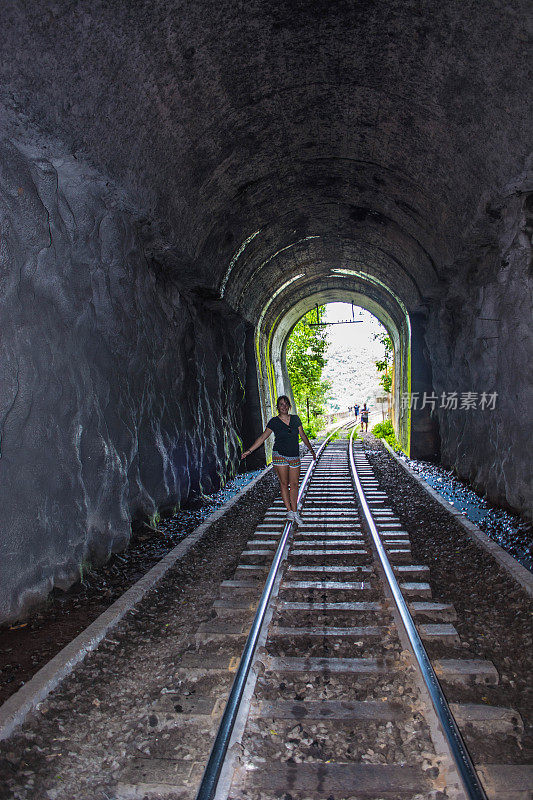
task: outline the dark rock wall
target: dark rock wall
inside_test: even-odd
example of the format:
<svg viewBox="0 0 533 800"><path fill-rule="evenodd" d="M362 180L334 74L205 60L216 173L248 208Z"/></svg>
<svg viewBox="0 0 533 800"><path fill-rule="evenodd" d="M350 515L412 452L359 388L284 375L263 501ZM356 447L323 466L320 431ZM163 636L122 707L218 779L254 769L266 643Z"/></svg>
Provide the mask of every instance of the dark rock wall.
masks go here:
<svg viewBox="0 0 533 800"><path fill-rule="evenodd" d="M180 292L175 279L147 261L141 223L118 191L72 159L52 160L5 142L0 147L0 423L1 445L0 472L0 620L12 619L55 586L66 587L76 578L84 561L100 561L128 544L133 514L154 514L163 507L176 505L193 493L212 490L236 466L245 369L245 324L215 304Z"/></svg>
<svg viewBox="0 0 533 800"><path fill-rule="evenodd" d="M264 430L258 381L257 365L255 351L254 331L251 326L246 336L245 346L246 360L246 380L245 405L243 411L242 434L242 443L243 449L248 449L255 440ZM266 463L265 447L263 445L245 459L241 464L241 471L251 470L264 468Z"/></svg>
<svg viewBox="0 0 533 800"><path fill-rule="evenodd" d="M532 413L533 403L533 376L531 371L533 286L531 235L533 228L533 195L518 191L511 198L487 208L490 223L480 221L476 229L478 250L470 259L466 279L457 280L448 289L445 298L432 309L426 335L432 363L434 388L437 395L470 392L477 393L477 409L440 409L440 398L435 412L439 419L443 463L457 471L458 475L469 480L492 501L514 509L533 519L533 486L531 478L533 443ZM488 394L497 393L494 411L489 400L485 409L480 408L482 392ZM487 229L490 224L495 232Z"/></svg>
<svg viewBox="0 0 533 800"><path fill-rule="evenodd" d="M423 398L432 395L432 379L429 354L425 345L424 333L425 329L425 318L420 314L413 313L410 318L411 328L411 391L413 395L422 398L422 402L417 401L411 408L411 419L410 456L415 459L434 461L439 460L440 450L439 432L436 416L431 413L431 403L424 405Z"/></svg>

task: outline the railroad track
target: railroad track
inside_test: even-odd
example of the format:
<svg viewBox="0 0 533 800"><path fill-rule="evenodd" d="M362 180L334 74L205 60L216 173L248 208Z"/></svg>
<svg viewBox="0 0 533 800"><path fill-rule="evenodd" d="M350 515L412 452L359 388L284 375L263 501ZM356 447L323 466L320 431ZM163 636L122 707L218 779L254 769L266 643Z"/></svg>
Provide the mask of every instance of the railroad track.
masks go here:
<svg viewBox="0 0 533 800"><path fill-rule="evenodd" d="M509 735L519 742L523 724L515 711L482 703L484 687L497 685L499 676L491 661L461 659L454 608L431 597L428 566L413 563L408 535L390 507L359 444L338 439L325 447L304 490L303 527L286 524L281 499L275 502L249 541L234 575L222 583L213 619L199 627L195 646L187 653L178 670L179 686L166 700L158 725L174 725L176 714L188 722L188 738L181 733L183 768L182 792L167 797L267 800L339 800L343 798L392 799L488 798L492 800L525 800L532 797L531 770L519 764L470 763L458 727L474 752L491 753L491 739ZM445 700L440 701L434 674L452 694L479 690L479 703L452 702L450 714ZM441 657L423 666L431 673L424 679L416 657L419 643L440 643ZM142 797L143 777L139 774L135 794L123 785L121 797ZM417 623L414 635L402 616L402 602ZM214 745L198 791L201 775L213 739ZM232 681L233 685L223 716L222 711Z"/></svg>

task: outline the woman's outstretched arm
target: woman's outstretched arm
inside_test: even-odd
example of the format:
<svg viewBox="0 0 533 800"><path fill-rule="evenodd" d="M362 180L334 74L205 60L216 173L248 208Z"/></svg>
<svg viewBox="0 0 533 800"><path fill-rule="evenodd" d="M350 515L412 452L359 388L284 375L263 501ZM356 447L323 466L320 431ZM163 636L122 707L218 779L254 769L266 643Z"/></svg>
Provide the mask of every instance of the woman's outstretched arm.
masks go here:
<svg viewBox="0 0 533 800"><path fill-rule="evenodd" d="M304 431L303 426L299 426L299 434L304 444L311 453L313 460L316 460L316 454L309 440Z"/></svg>
<svg viewBox="0 0 533 800"><path fill-rule="evenodd" d="M241 461L255 450L259 448L263 443L271 434L272 430L267 427L263 433L256 439L252 446L241 455Z"/></svg>

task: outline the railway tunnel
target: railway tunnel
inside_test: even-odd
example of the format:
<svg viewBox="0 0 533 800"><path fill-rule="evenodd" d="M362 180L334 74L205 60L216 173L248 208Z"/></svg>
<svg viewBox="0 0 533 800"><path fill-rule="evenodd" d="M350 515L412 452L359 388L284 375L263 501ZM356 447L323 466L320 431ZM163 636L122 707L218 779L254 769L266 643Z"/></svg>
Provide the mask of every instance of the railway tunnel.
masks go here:
<svg viewBox="0 0 533 800"><path fill-rule="evenodd" d="M494 502L531 518L530 438L531 378L531 116L524 90L528 85L526 3L282 2L179 4L170 0L145 3L34 2L30 7L16 1L3 10L1 76L1 133L2 381L0 400L0 525L3 542L0 619L15 620L54 587L67 588L87 562L97 563L127 546L135 516L154 516L220 484L236 470L242 442L256 436L271 413L275 393L290 391L285 362L286 339L297 320L315 304L345 299L368 309L381 320L394 340L396 367L394 418L397 435L412 456L440 460ZM442 393L496 394L496 408L460 414L440 406ZM421 409L423 394L436 400Z"/></svg>

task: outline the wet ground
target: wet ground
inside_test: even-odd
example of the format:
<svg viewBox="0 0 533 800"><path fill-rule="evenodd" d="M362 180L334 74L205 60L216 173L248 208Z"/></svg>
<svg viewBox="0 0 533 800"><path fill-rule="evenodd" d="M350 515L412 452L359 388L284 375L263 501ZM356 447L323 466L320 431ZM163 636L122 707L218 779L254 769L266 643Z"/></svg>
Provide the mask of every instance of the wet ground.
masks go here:
<svg viewBox="0 0 533 800"><path fill-rule="evenodd" d="M4 702L66 645L80 633L165 555L207 518L212 512L230 499L259 474L258 470L238 475L215 494L198 499L172 516L161 520L153 528L145 522L134 523L129 548L121 553L113 554L107 563L91 572L85 572L79 581L67 591L54 590L45 603L41 605L27 618L17 623L0 627L0 703Z"/></svg>
<svg viewBox="0 0 533 800"><path fill-rule="evenodd" d="M452 472L439 465L410 459L400 454L402 459L452 506L473 522L493 540L509 553L526 568L533 572L533 530L531 525L516 515L494 506L480 496L464 482L457 478Z"/></svg>

